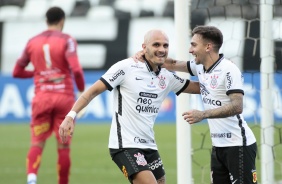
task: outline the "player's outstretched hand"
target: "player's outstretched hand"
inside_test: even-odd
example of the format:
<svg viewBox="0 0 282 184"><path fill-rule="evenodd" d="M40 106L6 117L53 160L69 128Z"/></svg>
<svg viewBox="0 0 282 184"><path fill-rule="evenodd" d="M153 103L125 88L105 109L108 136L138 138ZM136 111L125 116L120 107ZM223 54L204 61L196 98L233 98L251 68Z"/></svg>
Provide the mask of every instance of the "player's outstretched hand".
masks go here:
<svg viewBox="0 0 282 184"><path fill-rule="evenodd" d="M68 138L68 136L72 136L73 135L74 127L74 119L72 117L66 116L62 123L61 124L59 128L59 135L61 139L62 142L65 143L67 142Z"/></svg>
<svg viewBox="0 0 282 184"><path fill-rule="evenodd" d="M182 115L185 121L189 123L189 124L193 124L199 122L204 119L203 112L204 111L201 111L193 109L193 110L188 111L183 113Z"/></svg>
<svg viewBox="0 0 282 184"><path fill-rule="evenodd" d="M136 52L138 53L135 53L134 57L133 55L132 57L136 63L139 61L144 62L145 61L143 56L144 56L143 50L140 51Z"/></svg>

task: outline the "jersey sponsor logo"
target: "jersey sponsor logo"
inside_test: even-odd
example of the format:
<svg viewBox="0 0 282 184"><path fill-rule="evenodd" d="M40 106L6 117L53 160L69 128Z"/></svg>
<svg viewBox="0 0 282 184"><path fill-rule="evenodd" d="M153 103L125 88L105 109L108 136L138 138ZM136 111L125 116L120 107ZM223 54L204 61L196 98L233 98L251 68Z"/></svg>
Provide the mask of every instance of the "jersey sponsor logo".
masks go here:
<svg viewBox="0 0 282 184"><path fill-rule="evenodd" d="M158 76L159 82L159 84L158 84L161 89L165 89L166 88L165 77L161 76Z"/></svg>
<svg viewBox="0 0 282 184"><path fill-rule="evenodd" d="M231 138L232 136L232 134L230 133L211 133L211 138Z"/></svg>
<svg viewBox="0 0 282 184"><path fill-rule="evenodd" d="M203 103L216 106L221 106L222 105L221 101L212 99L205 97L203 97Z"/></svg>
<svg viewBox="0 0 282 184"><path fill-rule="evenodd" d="M153 162L149 163L148 164L149 168L152 170L154 170L160 167L163 167L163 164L161 159L159 157L158 160L154 160Z"/></svg>
<svg viewBox="0 0 282 184"><path fill-rule="evenodd" d="M37 136L42 134L43 133L47 132L49 130L50 126L51 125L47 122L40 125L37 125L33 127L34 135Z"/></svg>
<svg viewBox="0 0 282 184"><path fill-rule="evenodd" d="M135 137L134 140L135 143L155 143L155 141L154 140L139 138L141 137Z"/></svg>
<svg viewBox="0 0 282 184"><path fill-rule="evenodd" d="M140 154L139 152L136 154L134 154L134 157L138 158L136 159L136 163L139 165L140 165L144 166L148 164L147 163L146 159L145 159L143 154Z"/></svg>
<svg viewBox="0 0 282 184"><path fill-rule="evenodd" d="M147 87L152 88L156 88L156 85L152 82L149 84L147 84Z"/></svg>
<svg viewBox="0 0 282 184"><path fill-rule="evenodd" d="M159 107L151 106L149 106L153 103L152 99L143 98L139 98L138 97L137 102L138 106L137 104L136 109L139 113L143 112L154 113L158 113L159 111Z"/></svg>
<svg viewBox="0 0 282 184"><path fill-rule="evenodd" d="M113 78L108 79L112 82L114 81L120 76L125 75L125 72L123 70L119 70L111 77Z"/></svg>
<svg viewBox="0 0 282 184"><path fill-rule="evenodd" d="M75 52L75 44L73 39L69 38L68 41L68 52Z"/></svg>
<svg viewBox="0 0 282 184"><path fill-rule="evenodd" d="M131 67L142 69L143 67L144 66L140 66L137 64L135 65L131 65Z"/></svg>
<svg viewBox="0 0 282 184"><path fill-rule="evenodd" d="M173 75L174 77L182 83L184 83L185 79L181 78L178 76L174 74Z"/></svg>
<svg viewBox="0 0 282 184"><path fill-rule="evenodd" d="M50 69L45 70L41 71L40 70L40 75L48 75L48 76L62 73L60 69L56 68L52 68Z"/></svg>
<svg viewBox="0 0 282 184"><path fill-rule="evenodd" d="M59 90L65 89L66 85L65 87L65 84L53 84L55 85L51 84L46 84L48 85L44 85L40 86L40 90L42 91L46 91Z"/></svg>
<svg viewBox="0 0 282 184"><path fill-rule="evenodd" d="M230 89L232 85L233 81L232 82L232 78L229 71L226 75L227 83L227 89Z"/></svg>
<svg viewBox="0 0 282 184"><path fill-rule="evenodd" d="M152 98L156 99L158 96L157 94L144 92L140 92L139 95L139 96L143 97Z"/></svg>
<svg viewBox="0 0 282 184"><path fill-rule="evenodd" d="M158 113L159 112L159 108L152 106L153 107L147 106L138 105L137 104L136 109L139 113L143 112L154 113Z"/></svg>
<svg viewBox="0 0 282 184"><path fill-rule="evenodd" d="M211 75L211 80L210 87L214 89L215 88L218 86L218 81L217 83L218 76L217 75L213 75L212 77Z"/></svg>
<svg viewBox="0 0 282 184"><path fill-rule="evenodd" d="M205 88L205 84L204 86L201 82L200 85L200 92L202 96L208 96L206 95L210 94L206 87Z"/></svg>

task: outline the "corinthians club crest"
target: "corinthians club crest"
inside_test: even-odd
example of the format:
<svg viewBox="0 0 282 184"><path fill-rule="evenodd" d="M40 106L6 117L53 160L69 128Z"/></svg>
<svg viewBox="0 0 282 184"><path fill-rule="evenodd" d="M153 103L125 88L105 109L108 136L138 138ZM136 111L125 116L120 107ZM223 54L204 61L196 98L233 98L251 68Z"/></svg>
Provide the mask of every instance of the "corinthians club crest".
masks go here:
<svg viewBox="0 0 282 184"><path fill-rule="evenodd" d="M216 75L215 75L211 76L211 78L210 87L214 89L215 88L218 86L218 80L217 82L218 76Z"/></svg>
<svg viewBox="0 0 282 184"><path fill-rule="evenodd" d="M161 89L165 89L166 88L165 77L161 76L158 77L159 81L159 84L158 84Z"/></svg>

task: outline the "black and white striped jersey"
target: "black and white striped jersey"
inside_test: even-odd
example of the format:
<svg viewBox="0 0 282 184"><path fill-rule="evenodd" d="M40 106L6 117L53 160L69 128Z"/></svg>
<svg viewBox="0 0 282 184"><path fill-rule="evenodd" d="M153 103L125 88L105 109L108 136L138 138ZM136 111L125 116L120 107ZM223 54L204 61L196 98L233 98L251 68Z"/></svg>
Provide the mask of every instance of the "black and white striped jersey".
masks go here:
<svg viewBox="0 0 282 184"><path fill-rule="evenodd" d="M189 84L189 80L183 79L168 70L159 67L159 72L154 72L148 62L136 62L131 58L116 62L100 79L108 88L108 90L113 91L114 99L114 110L111 127L109 141L109 148L144 148L144 149L148 148L157 150L157 147L154 135L153 125L160 109L162 103L167 96L169 92L173 91L177 95L181 93Z"/></svg>
<svg viewBox="0 0 282 184"><path fill-rule="evenodd" d="M225 105L230 103L230 99L228 95L232 93L240 93L244 94L243 85L243 76L238 67L234 63L227 59L221 54L219 60L214 63L209 69L205 70L202 64L197 65L193 60L187 62L188 73L193 76L197 76L200 83L201 96L203 104L205 110L214 109ZM250 145L257 141L252 131L246 123L242 114L237 114L237 115L225 118L218 118L208 119L210 130L210 134L212 141L213 146L221 147Z"/></svg>

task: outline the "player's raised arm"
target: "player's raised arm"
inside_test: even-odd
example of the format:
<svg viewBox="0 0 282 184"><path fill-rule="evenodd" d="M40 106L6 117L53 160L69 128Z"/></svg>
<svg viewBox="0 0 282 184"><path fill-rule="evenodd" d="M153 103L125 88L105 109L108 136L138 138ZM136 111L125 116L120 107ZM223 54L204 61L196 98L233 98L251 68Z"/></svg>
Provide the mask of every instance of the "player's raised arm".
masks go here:
<svg viewBox="0 0 282 184"><path fill-rule="evenodd" d="M101 81L99 80L95 82L89 89L82 93L73 106L71 110L66 116L59 128L59 134L61 139L63 143L67 141L68 140L68 136L72 136L73 135L74 127L74 120L78 113L89 104L92 99L93 99L98 95L107 90L107 89L106 85Z"/></svg>
<svg viewBox="0 0 282 184"><path fill-rule="evenodd" d="M187 61L181 61L170 58L168 58L164 61L166 62L161 66L167 69L168 70L173 71L186 72L186 73L188 72L187 65Z"/></svg>
<svg viewBox="0 0 282 184"><path fill-rule="evenodd" d="M182 92L186 93L195 94L200 94L200 87L199 82L190 80L189 83L189 84L185 90Z"/></svg>
<svg viewBox="0 0 282 184"><path fill-rule="evenodd" d="M27 52L27 48L25 48L23 53L19 59L17 61L14 67L13 72L12 74L14 78L32 78L34 75L34 71L28 70L26 68L30 62L29 56L28 56Z"/></svg>

